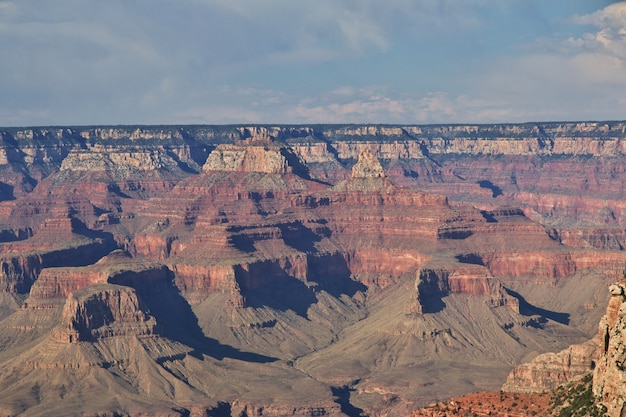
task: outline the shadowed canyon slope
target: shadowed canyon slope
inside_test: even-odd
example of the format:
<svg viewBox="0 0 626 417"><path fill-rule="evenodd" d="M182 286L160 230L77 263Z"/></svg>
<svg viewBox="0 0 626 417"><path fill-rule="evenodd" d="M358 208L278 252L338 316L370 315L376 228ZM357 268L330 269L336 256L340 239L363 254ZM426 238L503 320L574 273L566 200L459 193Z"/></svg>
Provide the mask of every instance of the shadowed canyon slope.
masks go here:
<svg viewBox="0 0 626 417"><path fill-rule="evenodd" d="M430 401L472 391L499 389L515 366L545 352L559 351L594 335L608 299L606 287L621 276L626 265L624 211L626 124L616 122L473 126L262 126L104 127L5 129L0 135L0 415L308 415L402 415Z"/></svg>

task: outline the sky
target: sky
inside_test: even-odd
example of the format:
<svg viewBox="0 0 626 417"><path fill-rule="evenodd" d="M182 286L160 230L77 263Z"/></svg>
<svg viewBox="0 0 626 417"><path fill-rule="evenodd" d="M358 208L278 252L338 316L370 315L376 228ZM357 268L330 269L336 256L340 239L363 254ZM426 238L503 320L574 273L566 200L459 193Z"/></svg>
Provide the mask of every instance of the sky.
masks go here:
<svg viewBox="0 0 626 417"><path fill-rule="evenodd" d="M626 120L626 1L580 0L21 0L0 0L0 126L97 125L110 124L251 124L373 123L400 124L529 122L533 121Z"/></svg>

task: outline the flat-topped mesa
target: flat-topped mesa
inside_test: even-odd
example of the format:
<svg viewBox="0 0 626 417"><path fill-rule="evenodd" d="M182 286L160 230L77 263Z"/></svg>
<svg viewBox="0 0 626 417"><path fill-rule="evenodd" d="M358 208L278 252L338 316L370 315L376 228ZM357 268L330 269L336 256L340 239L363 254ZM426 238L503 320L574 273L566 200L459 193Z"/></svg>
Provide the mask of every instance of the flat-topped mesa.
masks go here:
<svg viewBox="0 0 626 417"><path fill-rule="evenodd" d="M12 293L24 294L29 292L33 284L37 279L43 268L54 266L74 266L88 264L96 261L111 250L111 242L99 240L77 239L62 246L58 246L49 244L47 249L41 250L35 247L23 246L24 252L5 253L0 256L0 266L3 270L0 274L0 289ZM2 249L7 250L6 246Z"/></svg>
<svg viewBox="0 0 626 417"><path fill-rule="evenodd" d="M451 294L464 294L476 296L486 296L486 303L491 307L507 306L518 312L519 306L517 299L508 295L500 282L492 275L488 269L481 265L467 264L438 265L435 263L418 270L415 284L415 292L409 303L405 308L407 312L424 314L432 311L432 300Z"/></svg>
<svg viewBox="0 0 626 417"><path fill-rule="evenodd" d="M120 250L115 250L95 263L87 266L71 267L62 267L44 268L31 288L29 297L26 302L27 306L35 308L57 302L58 299L64 299L74 292L89 286L108 283L129 286L142 293L148 293L166 288L171 280L170 271L163 265L148 262L144 262L131 258L129 254Z"/></svg>
<svg viewBox="0 0 626 417"><path fill-rule="evenodd" d="M169 191L180 180L190 176L192 171L200 169L200 165L193 160L190 153L182 149L173 149L162 146L151 146L103 145L97 144L83 148L73 149L61 163L60 171L49 176L37 185L37 191L33 195L44 196L48 193L65 196L58 198L62 201L70 196L75 199L82 198L88 207L92 205L107 211L121 211L120 197L147 198ZM82 221L89 223L96 219L81 216ZM198 159L197 151L193 157Z"/></svg>
<svg viewBox="0 0 626 417"><path fill-rule="evenodd" d="M120 171L120 174L127 174L132 171L139 172L158 170L164 170L174 172L180 170L177 162L162 149L157 149L130 147L114 147L97 145L87 149L73 149L62 162L60 169L62 171L105 171L116 172Z"/></svg>
<svg viewBox="0 0 626 417"><path fill-rule="evenodd" d="M239 144L225 144L219 145L212 151L203 167L203 172L217 171L236 172L255 172L271 174L285 174L296 173L301 175L308 176L307 169L290 149L283 144L275 141L267 132L262 132Z"/></svg>

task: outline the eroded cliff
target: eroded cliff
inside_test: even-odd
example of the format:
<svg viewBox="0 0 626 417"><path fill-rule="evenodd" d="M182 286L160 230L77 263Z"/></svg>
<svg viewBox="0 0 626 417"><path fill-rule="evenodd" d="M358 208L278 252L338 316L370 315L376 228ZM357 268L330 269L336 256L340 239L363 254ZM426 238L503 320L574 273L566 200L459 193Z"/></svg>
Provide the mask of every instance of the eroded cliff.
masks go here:
<svg viewBox="0 0 626 417"><path fill-rule="evenodd" d="M607 408L609 416L613 417L622 416L626 411L626 371L624 367L626 360L626 279L610 287L611 298L605 315L600 323L599 336L600 341L599 348L599 358L596 365L593 378L593 392Z"/></svg>
<svg viewBox="0 0 626 417"><path fill-rule="evenodd" d="M509 375L502 389L507 392L534 393L553 391L560 386L574 382L593 374L592 392L598 405L603 406L607 416L618 417L623 415L626 405L626 372L623 367L626 360L624 344L626 334L624 320L626 313L626 281L622 280L610 286L609 290L611 295L605 314L600 321L598 334L584 343L571 346L557 353L547 353L539 355L530 362L516 367Z"/></svg>
<svg viewBox="0 0 626 417"><path fill-rule="evenodd" d="M402 413L428 401L473 390L498 388L512 367L537 352L557 351L591 336L588 322L601 315L605 284L621 274L626 256L620 249L624 234L621 222L624 123L611 123L468 126L297 126L93 127L3 130L0 161L0 234L2 299L0 305L0 395L11 403L0 403L4 414L65 415L71 409L84 414L199 414L312 415ZM570 363L566 379L588 365L584 354L573 351L546 362L544 381L558 377L549 366ZM105 386L112 387L109 399L92 399Z"/></svg>

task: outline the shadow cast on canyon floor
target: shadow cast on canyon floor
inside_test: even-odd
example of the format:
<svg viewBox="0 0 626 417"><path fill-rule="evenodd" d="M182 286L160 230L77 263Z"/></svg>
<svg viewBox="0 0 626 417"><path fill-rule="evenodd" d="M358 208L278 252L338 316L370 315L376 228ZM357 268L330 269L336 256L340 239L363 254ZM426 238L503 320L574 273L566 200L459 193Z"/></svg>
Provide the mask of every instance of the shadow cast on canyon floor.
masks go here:
<svg viewBox="0 0 626 417"><path fill-rule="evenodd" d="M348 277L331 284L319 284L318 282L312 281L306 283L292 277L286 277L275 282L253 290L249 290L244 293L247 306L256 308L267 307L284 312L290 310L302 317L308 319L308 311L310 307L319 301L317 293L322 290L338 299L341 295L347 295L351 297L358 291L365 291L366 287L362 284L352 280Z"/></svg>
<svg viewBox="0 0 626 417"><path fill-rule="evenodd" d="M444 310L447 306L443 299L448 295L442 292L440 293L433 294L418 301L421 305L423 314L427 314L438 313Z"/></svg>
<svg viewBox="0 0 626 417"><path fill-rule="evenodd" d="M299 251L306 253L317 253L318 251L315 245L316 242L320 242L323 237L327 237L330 235L330 231L324 230L323 236L318 235L313 231L305 226L301 221L296 221L291 223L282 224L278 226L281 232L282 237L285 244Z"/></svg>
<svg viewBox="0 0 626 417"><path fill-rule="evenodd" d="M335 398L335 402L340 405L341 412L350 417L359 417L363 416L363 409L357 407L350 402L351 391L352 393L356 389L347 386L338 387L334 386L330 388L332 393Z"/></svg>
<svg viewBox="0 0 626 417"><path fill-rule="evenodd" d="M242 351L231 346L222 344L217 340L207 337L199 326L197 318L190 306L174 284L170 276L166 286L157 290L152 289L145 291L135 288L139 295L157 321L160 335L190 347L194 350L189 354L202 361L204 355L220 360L228 358L255 363L263 363L276 362L277 358L250 352Z"/></svg>
<svg viewBox="0 0 626 417"><path fill-rule="evenodd" d="M255 271L256 275L262 273L266 276L273 275L273 280L255 288L242 290L247 306L256 308L267 307L284 312L291 310L301 317L308 318L308 311L311 306L319 301L318 292L323 291L338 299L342 296L354 297L358 292L365 292L368 288L363 284L352 279L350 270L346 261L340 254L319 255L308 256L306 265L307 271L305 280L291 276L281 267L267 263L262 265L268 269L264 271ZM242 288L247 288L241 283L249 280L251 270L245 271L240 268L235 268L235 273Z"/></svg>
<svg viewBox="0 0 626 417"><path fill-rule="evenodd" d="M501 188L490 181L488 180L482 180L477 182L481 189L482 188L490 190L492 193L492 198L495 198L504 194Z"/></svg>
<svg viewBox="0 0 626 417"><path fill-rule="evenodd" d="M307 274L309 281L316 283L320 289L325 291L336 298L346 295L352 297L358 292L366 292L367 286L357 281L352 278L352 273L346 260L342 254L335 253L322 256L312 257L309 258L307 268Z"/></svg>
<svg viewBox="0 0 626 417"><path fill-rule="evenodd" d="M307 286L304 282L292 277L285 277L274 282L256 289L245 291L244 295L246 300L246 305L255 308L266 307L285 312L290 310L302 317L307 318L307 313L310 306L316 303L318 299L313 290Z"/></svg>
<svg viewBox="0 0 626 417"><path fill-rule="evenodd" d="M527 316L538 315L548 319L565 325L569 325L570 319L570 313L557 312L549 310L544 309L533 305L527 302L522 295L512 290L505 288L506 292L510 295L518 299L519 303L519 308L520 314Z"/></svg>

